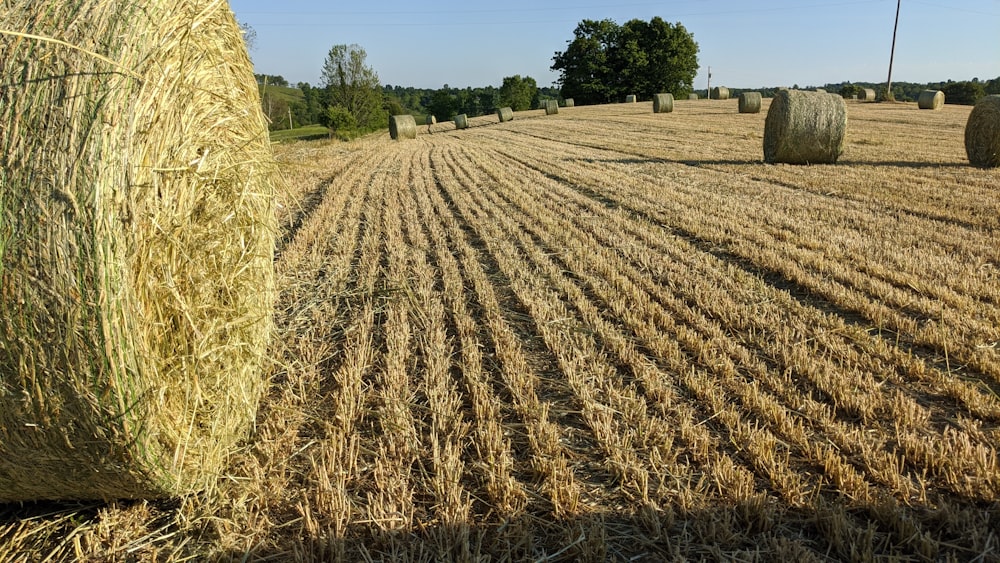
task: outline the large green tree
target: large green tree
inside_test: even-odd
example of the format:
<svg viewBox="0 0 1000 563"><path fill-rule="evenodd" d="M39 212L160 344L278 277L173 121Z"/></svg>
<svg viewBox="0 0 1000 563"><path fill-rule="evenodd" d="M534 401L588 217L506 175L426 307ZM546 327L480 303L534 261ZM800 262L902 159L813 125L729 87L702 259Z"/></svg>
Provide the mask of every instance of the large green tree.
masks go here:
<svg viewBox="0 0 1000 563"><path fill-rule="evenodd" d="M328 107L341 107L352 116L357 127L364 130L371 130L388 125L388 115L383 106L383 96L379 79L375 71L366 64L366 51L358 45L341 45L332 46L324 63L321 75L322 83L327 92ZM327 110L320 114L322 122L324 115L331 115Z"/></svg>
<svg viewBox="0 0 1000 563"><path fill-rule="evenodd" d="M692 91L692 85L699 66L697 58L698 46L693 37L680 23L670 24L657 16L648 21L634 19L621 26L610 20L583 20L576 28L566 50L555 54L552 69L560 72L560 92L563 97L572 97L578 103L587 104L620 101L628 94L635 94L648 98L657 93L670 92L676 97L684 97Z"/></svg>
<svg viewBox="0 0 1000 563"><path fill-rule="evenodd" d="M536 81L530 77L523 78L519 75L515 75L504 78L499 91L498 100L500 107L507 106L511 107L513 111L523 111L533 108L533 102L538 98L538 90Z"/></svg>

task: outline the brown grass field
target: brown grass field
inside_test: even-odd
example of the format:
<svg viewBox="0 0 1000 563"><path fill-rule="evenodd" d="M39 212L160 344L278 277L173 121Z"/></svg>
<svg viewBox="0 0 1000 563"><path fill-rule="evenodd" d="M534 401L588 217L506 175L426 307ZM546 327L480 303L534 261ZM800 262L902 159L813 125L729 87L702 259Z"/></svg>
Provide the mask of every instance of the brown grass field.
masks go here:
<svg viewBox="0 0 1000 563"><path fill-rule="evenodd" d="M0 505L0 561L217 561L655 561L694 559L750 561L1000 561L1000 171L969 167L962 141L968 106L920 112L914 104L849 104L846 149L837 166L764 165L761 140L768 99L760 114L737 114L737 101L677 100L673 114L652 114L650 102L519 113L503 125L494 116L471 119L468 131L443 122L412 141L392 142L386 133L350 143L303 142L276 148L292 189L282 197L282 230L275 266L280 280L271 392L261 407L255 434L211 493L177 501Z"/></svg>

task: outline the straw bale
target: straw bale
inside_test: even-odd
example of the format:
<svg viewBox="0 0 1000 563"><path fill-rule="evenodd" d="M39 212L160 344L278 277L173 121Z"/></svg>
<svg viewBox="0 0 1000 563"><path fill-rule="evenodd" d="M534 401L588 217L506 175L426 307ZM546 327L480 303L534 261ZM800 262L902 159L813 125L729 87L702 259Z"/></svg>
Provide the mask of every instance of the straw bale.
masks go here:
<svg viewBox="0 0 1000 563"><path fill-rule="evenodd" d="M155 498L211 491L252 427L270 366L267 360L274 311L275 193L281 188L250 59L239 27L227 3L196 0L26 0L0 3L0 171L0 502L58 499Z"/></svg>
<svg viewBox="0 0 1000 563"><path fill-rule="evenodd" d="M858 100L863 101L874 102L876 99L876 93L874 89L868 88L860 89L858 95Z"/></svg>
<svg viewBox="0 0 1000 563"><path fill-rule="evenodd" d="M426 117L426 125L431 126L431 125L435 125L437 122L436 116L432 114Z"/></svg>
<svg viewBox="0 0 1000 563"><path fill-rule="evenodd" d="M970 163L976 166L988 168L1000 167L1000 95L990 95L979 100L974 107L969 116L965 130L965 146Z"/></svg>
<svg viewBox="0 0 1000 563"><path fill-rule="evenodd" d="M459 114L455 116L454 121L456 129L468 129L469 125L467 114Z"/></svg>
<svg viewBox="0 0 1000 563"><path fill-rule="evenodd" d="M389 130L390 138L396 140L415 139L417 135L417 128L415 119L412 115L405 114L389 116ZM428 126L437 120L432 116L429 120Z"/></svg>
<svg viewBox="0 0 1000 563"><path fill-rule="evenodd" d="M744 92L739 95L738 102L738 113L759 113L762 105L762 95L758 92Z"/></svg>
<svg viewBox="0 0 1000 563"><path fill-rule="evenodd" d="M566 98L564 101L564 106L568 108L574 107L575 103L573 98Z"/></svg>
<svg viewBox="0 0 1000 563"><path fill-rule="evenodd" d="M945 95L943 91L937 90L928 90L922 90L918 97L918 108L934 110L940 109L945 104Z"/></svg>
<svg viewBox="0 0 1000 563"><path fill-rule="evenodd" d="M653 96L653 113L669 113L673 111L674 101L673 95L670 93L660 93Z"/></svg>
<svg viewBox="0 0 1000 563"><path fill-rule="evenodd" d="M772 100L766 117L763 144L765 161L771 163L807 164L812 163L835 163L843 149L847 118L846 105L842 97L822 93L799 91L779 91Z"/></svg>
<svg viewBox="0 0 1000 563"><path fill-rule="evenodd" d="M503 107L497 109L497 115L500 122L505 122L513 120L513 111L511 107Z"/></svg>
<svg viewBox="0 0 1000 563"><path fill-rule="evenodd" d="M551 115L558 114L558 104L556 100L544 100L544 107L546 115Z"/></svg>
<svg viewBox="0 0 1000 563"><path fill-rule="evenodd" d="M699 98L698 94L696 93L691 93L688 95L688 99L691 100L698 100Z"/></svg>
<svg viewBox="0 0 1000 563"><path fill-rule="evenodd" d="M625 103L636 103L637 99L636 95L627 95L625 99Z"/></svg>
<svg viewBox="0 0 1000 563"><path fill-rule="evenodd" d="M726 87L717 86L711 90L710 99L724 100L729 99L730 95L729 89Z"/></svg>

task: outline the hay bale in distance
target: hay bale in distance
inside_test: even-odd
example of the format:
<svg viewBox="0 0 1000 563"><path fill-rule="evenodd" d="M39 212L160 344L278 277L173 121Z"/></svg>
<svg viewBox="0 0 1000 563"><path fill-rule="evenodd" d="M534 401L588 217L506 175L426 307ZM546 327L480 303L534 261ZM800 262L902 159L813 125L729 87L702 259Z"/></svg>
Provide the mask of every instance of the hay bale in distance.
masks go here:
<svg viewBox="0 0 1000 563"><path fill-rule="evenodd" d="M0 38L0 61L0 77L4 89L0 123L18 125L1 129L3 179L0 194L0 400L0 502L167 497L212 490L254 422L266 378L274 305L275 195L281 188L251 62L239 27L227 3L196 0L77 0L44 3L44 19L38 9L0 7L0 29L26 30L47 40Z"/></svg>
<svg viewBox="0 0 1000 563"><path fill-rule="evenodd" d="M557 100L545 100L544 103L545 115L551 115L558 114L558 104Z"/></svg>
<svg viewBox="0 0 1000 563"><path fill-rule="evenodd" d="M625 99L625 103L636 103L637 99L636 95L627 95Z"/></svg>
<svg viewBox="0 0 1000 563"><path fill-rule="evenodd" d="M417 135L417 131L415 118L411 115L406 114L404 115L396 115L390 116L389 123L389 131L391 139L396 140L415 139ZM432 116L428 121L428 125L437 120Z"/></svg>
<svg viewBox="0 0 1000 563"><path fill-rule="evenodd" d="M429 125L427 126L433 125L437 123L436 116L432 114L426 117L426 125Z"/></svg>
<svg viewBox="0 0 1000 563"><path fill-rule="evenodd" d="M653 113L669 113L673 111L674 101L673 95L670 93L659 93L653 96Z"/></svg>
<svg viewBox="0 0 1000 563"><path fill-rule="evenodd" d="M922 90L918 97L918 108L923 109L936 110L941 108L945 102L945 95L943 91L937 90L929 90Z"/></svg>
<svg viewBox="0 0 1000 563"><path fill-rule="evenodd" d="M823 93L796 91L779 91L772 100L766 118L763 145L765 162L772 163L807 164L814 163L835 163L843 149L847 118L846 105L842 97Z"/></svg>
<svg viewBox="0 0 1000 563"><path fill-rule="evenodd" d="M982 98L977 102L970 114L965 129L965 144L968 158L971 164L978 167L991 168L1000 167L1000 95L991 95Z"/></svg>
<svg viewBox="0 0 1000 563"><path fill-rule="evenodd" d="M698 94L696 93L690 93L688 96L688 100L698 100L699 98Z"/></svg>
<svg viewBox="0 0 1000 563"><path fill-rule="evenodd" d="M454 121L456 128L460 130L467 129L469 125L468 120L467 114L459 114L455 116Z"/></svg>
<svg viewBox="0 0 1000 563"><path fill-rule="evenodd" d="M575 102L573 98L565 98L564 103L565 107L570 108L575 106Z"/></svg>
<svg viewBox="0 0 1000 563"><path fill-rule="evenodd" d="M762 102L762 95L758 92L744 92L739 95L738 102L738 113L760 113Z"/></svg>
<svg viewBox="0 0 1000 563"><path fill-rule="evenodd" d="M726 87L717 86L711 90L710 99L723 100L729 99L730 95L729 89Z"/></svg>
<svg viewBox="0 0 1000 563"><path fill-rule="evenodd" d="M513 111L511 107L497 108L497 115L500 122L505 122L513 120Z"/></svg>
<svg viewBox="0 0 1000 563"><path fill-rule="evenodd" d="M858 96L858 100L861 101L874 102L876 99L876 93L874 89L868 88L864 88L859 91Z"/></svg>

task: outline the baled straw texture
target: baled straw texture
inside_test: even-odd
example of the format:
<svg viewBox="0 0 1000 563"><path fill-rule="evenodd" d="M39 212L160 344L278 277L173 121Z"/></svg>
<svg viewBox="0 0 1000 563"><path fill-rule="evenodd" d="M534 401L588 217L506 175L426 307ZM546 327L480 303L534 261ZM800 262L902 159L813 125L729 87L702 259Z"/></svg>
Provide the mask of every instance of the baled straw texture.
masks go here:
<svg viewBox="0 0 1000 563"><path fill-rule="evenodd" d="M983 98L978 101L971 112L965 130L965 146L970 163L975 166L991 168L1000 167L1000 95L991 95Z"/></svg>
<svg viewBox="0 0 1000 563"><path fill-rule="evenodd" d="M239 28L226 2L197 0L18 0L0 4L0 204L0 502L44 499L162 498L212 488L252 426L265 384L266 356L273 327L276 170L249 57Z"/></svg>
<svg viewBox="0 0 1000 563"><path fill-rule="evenodd" d="M710 97L711 99L724 100L729 99L730 95L729 89L726 87L716 87L711 90Z"/></svg>
<svg viewBox="0 0 1000 563"><path fill-rule="evenodd" d="M863 101L874 102L876 99L876 93L874 89L868 88L859 90L858 96L858 100Z"/></svg>
<svg viewBox="0 0 1000 563"><path fill-rule="evenodd" d="M823 93L796 91L779 91L772 100L766 117L763 145L765 162L772 163L807 164L812 163L835 163L843 150L846 127L846 105L842 97Z"/></svg>
<svg viewBox="0 0 1000 563"><path fill-rule="evenodd" d="M465 129L469 126L467 114L459 114L455 116L454 121L456 129Z"/></svg>
<svg viewBox="0 0 1000 563"><path fill-rule="evenodd" d="M573 98L566 98L564 102L565 107L570 108L575 106L575 102Z"/></svg>
<svg viewBox="0 0 1000 563"><path fill-rule="evenodd" d="M937 90L928 90L922 90L918 97L918 108L934 110L940 109L945 104L945 95L943 91Z"/></svg>
<svg viewBox="0 0 1000 563"><path fill-rule="evenodd" d="M636 103L637 99L636 95L627 95L625 99L625 103Z"/></svg>
<svg viewBox="0 0 1000 563"><path fill-rule="evenodd" d="M500 122L505 122L513 120L513 111L511 107L503 107L497 109L497 115Z"/></svg>
<svg viewBox="0 0 1000 563"><path fill-rule="evenodd" d="M673 111L674 101L673 95L670 93L660 93L653 96L653 113L669 113Z"/></svg>
<svg viewBox="0 0 1000 563"><path fill-rule="evenodd" d="M759 113L762 105L762 95L758 92L744 92L739 95L738 102L738 113Z"/></svg>
<svg viewBox="0 0 1000 563"><path fill-rule="evenodd" d="M417 135L416 119L411 115L407 114L390 116L389 123L389 128L390 138L393 140L415 139ZM432 116L431 122L432 124L434 119Z"/></svg>
<svg viewBox="0 0 1000 563"><path fill-rule="evenodd" d="M546 115L551 115L558 114L558 102L555 100L544 100L544 107Z"/></svg>

